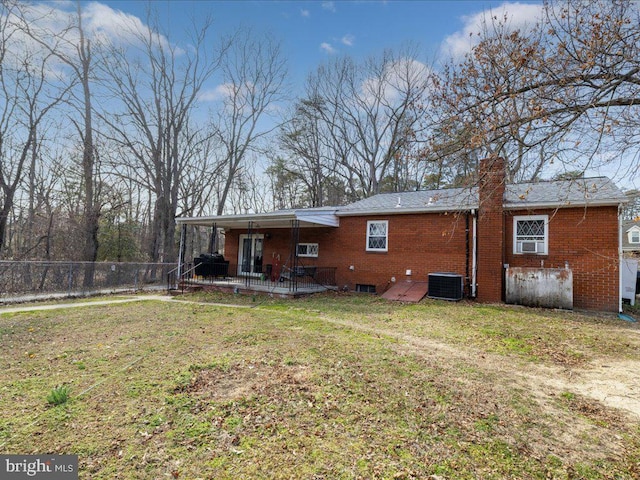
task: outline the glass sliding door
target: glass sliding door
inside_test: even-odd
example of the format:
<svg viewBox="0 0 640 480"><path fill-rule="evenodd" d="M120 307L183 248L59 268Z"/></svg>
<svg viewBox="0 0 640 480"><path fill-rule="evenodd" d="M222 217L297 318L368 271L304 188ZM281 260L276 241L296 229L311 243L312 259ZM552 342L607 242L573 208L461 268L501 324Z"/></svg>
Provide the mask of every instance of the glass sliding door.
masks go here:
<svg viewBox="0 0 640 480"><path fill-rule="evenodd" d="M240 243L238 252L238 274L253 274L258 275L263 272L263 245L264 239L262 233L250 236L246 235L240 235Z"/></svg>

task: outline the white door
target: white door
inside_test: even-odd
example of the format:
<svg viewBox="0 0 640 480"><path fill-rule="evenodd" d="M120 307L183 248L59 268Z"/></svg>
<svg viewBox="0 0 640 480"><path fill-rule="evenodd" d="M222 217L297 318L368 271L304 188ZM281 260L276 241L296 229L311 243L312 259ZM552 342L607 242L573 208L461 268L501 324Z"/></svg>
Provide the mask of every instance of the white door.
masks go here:
<svg viewBox="0 0 640 480"><path fill-rule="evenodd" d="M247 274L253 274L258 275L263 272L263 248L264 236L261 234L257 234L250 237L247 235L240 235L238 255L238 275Z"/></svg>

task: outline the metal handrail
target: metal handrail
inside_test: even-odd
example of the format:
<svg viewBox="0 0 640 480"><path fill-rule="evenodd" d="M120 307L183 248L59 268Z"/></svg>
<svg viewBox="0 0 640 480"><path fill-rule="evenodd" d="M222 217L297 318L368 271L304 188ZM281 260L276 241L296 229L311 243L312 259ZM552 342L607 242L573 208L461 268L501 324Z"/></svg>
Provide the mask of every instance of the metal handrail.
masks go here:
<svg viewBox="0 0 640 480"><path fill-rule="evenodd" d="M176 279L175 288L177 289L178 285L182 283L183 287L184 285L183 279L187 278L187 274L191 273L196 269L197 265L193 265L192 267L180 273L180 277ZM171 276L175 274L181 267L179 264L178 266L171 270L167 274L167 289L171 291ZM183 266L187 264L183 264Z"/></svg>

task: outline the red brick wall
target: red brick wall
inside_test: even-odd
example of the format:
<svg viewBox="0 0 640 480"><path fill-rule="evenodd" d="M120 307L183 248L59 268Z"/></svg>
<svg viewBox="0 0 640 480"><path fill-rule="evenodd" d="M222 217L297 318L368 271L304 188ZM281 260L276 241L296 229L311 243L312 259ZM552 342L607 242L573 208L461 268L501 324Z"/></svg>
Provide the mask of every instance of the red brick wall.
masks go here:
<svg viewBox="0 0 640 480"><path fill-rule="evenodd" d="M574 307L579 308L612 311L618 311L618 253L617 206L533 211L506 211L500 226L488 227L481 215L478 221L478 289L479 301L501 301L503 262L514 266L528 266L563 267L567 261L574 274ZM340 218L340 227L301 228L299 242L319 242L319 257L302 259L303 264L331 267L336 267L337 286L354 290L357 283L375 285L377 293L382 293L391 286L392 276L399 282L407 280L426 281L429 273L452 272L466 276L466 227L465 214L445 214L433 213ZM513 215L548 214L549 220L549 255L513 255ZM289 257L290 229L262 229L254 232L269 234L264 243L264 264L273 263L275 255L280 255L283 265ZM389 220L388 252L366 252L367 220ZM238 239L246 230L226 231L225 257L233 265L237 265ZM495 246L499 241L495 234L504 225L504 249ZM493 274L482 276L482 261L487 259L489 255L488 268L493 268ZM405 275L406 269L413 270L410 278ZM473 244L469 241L469 259Z"/></svg>
<svg viewBox="0 0 640 480"><path fill-rule="evenodd" d="M291 230L287 228L279 229L275 227L270 229L261 229L253 230L252 235L261 234L265 235L263 246L264 250L263 265L271 264L275 263L276 256L280 256L280 263L285 264L289 257L289 251L291 243ZM227 230L225 233L225 239L224 254L225 260L229 260L231 265L238 265L238 250L240 243L240 235L247 235L247 229L241 230ZM307 234L303 235L302 231L307 229L300 229L300 242L317 242L317 240L310 238ZM305 259L304 265L314 265L314 262L306 262L306 260L316 260L314 259ZM319 230L324 230L314 228L317 235Z"/></svg>
<svg viewBox="0 0 640 480"><path fill-rule="evenodd" d="M536 267L563 268L566 261L573 272L574 308L591 309L606 311L618 311L619 306L618 233L617 207L611 207L567 208L555 210L539 210L534 212L522 211L508 211L505 215L505 241L506 263L515 267ZM513 254L513 217L517 215L549 215L548 255L537 255L531 254L519 255Z"/></svg>
<svg viewBox="0 0 640 480"><path fill-rule="evenodd" d="M504 223L503 210L505 183L505 161L501 158L491 158L480 161L479 172L479 203L477 233L477 300L486 303L497 303L503 300L504 245Z"/></svg>
<svg viewBox="0 0 640 480"><path fill-rule="evenodd" d="M368 284L376 286L376 292L383 293L392 285L392 276L398 283L406 280L426 281L429 273L440 272L452 272L466 276L466 224L464 215L444 214L412 214L365 217L340 217L340 227L335 232L333 245L320 245L320 251L324 262L338 267L336 277L339 286L355 289L356 284ZM388 220L388 252L366 252L367 220ZM406 270L411 270L411 276L406 276ZM353 264L354 270L348 269Z"/></svg>
<svg viewBox="0 0 640 480"><path fill-rule="evenodd" d="M427 274L435 272L452 272L466 276L466 228L465 215L443 214L415 214L362 217L340 217L340 228L301 228L299 242L319 242L319 257L300 259L304 264L325 267L336 267L336 282L339 287L354 290L357 284L376 285L376 293L383 293L392 285L391 278L395 277L397 282L408 280L427 281ZM282 264L288 259L290 246L290 229L255 230L258 234L268 232L271 238L265 240L264 246L265 250L264 264L272 263L273 254L281 254ZM366 252L367 220L388 220L388 252ZM233 264L237 264L239 235L246 234L246 230L233 230L226 232L225 258ZM412 270L412 276L405 275L408 269ZM471 261L471 249L468 256ZM469 249L473 248L470 241Z"/></svg>

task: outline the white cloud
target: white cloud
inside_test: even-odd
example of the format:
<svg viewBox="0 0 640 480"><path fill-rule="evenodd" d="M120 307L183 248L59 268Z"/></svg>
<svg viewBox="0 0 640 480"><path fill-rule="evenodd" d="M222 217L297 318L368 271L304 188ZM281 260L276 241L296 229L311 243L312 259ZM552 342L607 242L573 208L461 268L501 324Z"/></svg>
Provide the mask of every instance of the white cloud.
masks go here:
<svg viewBox="0 0 640 480"><path fill-rule="evenodd" d="M171 45L166 37L156 34L150 34L150 30L139 18L94 1L83 5L82 18L85 36L94 46L101 43L122 46L138 46L142 38L150 38L158 45L167 48ZM23 21L11 13L10 24L18 25L22 21L28 22L30 30L44 41L56 46L58 52L72 59L77 56L77 46L79 42L79 30L73 27L77 25L77 2L65 1L31 3L23 5ZM46 48L18 28L12 37L4 62L19 62L24 58L31 58L32 62L41 61L48 56ZM49 56L44 73L50 79L63 79L69 72L68 66L59 59ZM179 55L185 52L179 48L172 46L175 53Z"/></svg>
<svg viewBox="0 0 640 480"><path fill-rule="evenodd" d="M87 31L91 32L94 37L98 37L110 43L134 43L136 40L134 36L146 30L143 24L138 18L113 9L106 5L94 2L86 5L83 15L84 26Z"/></svg>
<svg viewBox="0 0 640 480"><path fill-rule="evenodd" d="M336 11L336 9L334 1L323 1L321 4L322 9L335 13Z"/></svg>
<svg viewBox="0 0 640 480"><path fill-rule="evenodd" d="M308 18L311 16L310 11L306 9L301 9L300 11L300 15L303 17Z"/></svg>
<svg viewBox="0 0 640 480"><path fill-rule="evenodd" d="M212 89L204 90L200 93L199 98L202 101L220 101L232 96L236 88L233 83L224 83L226 84L221 84Z"/></svg>
<svg viewBox="0 0 640 480"><path fill-rule="evenodd" d="M66 65L56 58L49 55L47 49L27 34L24 24L26 22L32 32L44 31L57 33L63 31L68 25L68 13L56 10L45 4L29 4L23 6L24 18L17 16L13 10L7 9L4 13L8 15L7 19L5 37L7 41L4 46L6 50L3 63L17 69L23 69L26 61L33 70L42 67L42 75L51 80L57 80L65 78ZM64 49L64 44L59 47L59 51L72 55L76 53L70 48ZM49 34L40 36L47 42L53 44Z"/></svg>
<svg viewBox="0 0 640 480"><path fill-rule="evenodd" d="M347 46L353 46L355 40L355 36L350 34L347 34L343 36L341 40L342 44L346 45Z"/></svg>
<svg viewBox="0 0 640 480"><path fill-rule="evenodd" d="M430 68L423 63L413 59L408 58L404 58L386 65L383 72L378 76L368 78L362 83L361 88L362 94L365 101L368 105L373 105L382 98L387 104L392 104L399 99L401 92L405 92L410 84L414 87L422 82L428 81Z"/></svg>
<svg viewBox="0 0 640 480"><path fill-rule="evenodd" d="M337 52L335 48L329 43L325 42L324 42L320 44L320 49L325 52L329 54L333 54Z"/></svg>
<svg viewBox="0 0 640 480"><path fill-rule="evenodd" d="M123 12L119 10L115 10L108 6L97 2L90 2L85 8L83 12L83 18L85 22L85 27L95 38L99 38L114 44L125 45L134 45L140 42L140 37L144 38L148 38L150 34L149 28L137 17ZM152 34L153 41L164 48L170 47L170 43L164 35ZM180 49L175 49L177 55L184 52Z"/></svg>
<svg viewBox="0 0 640 480"><path fill-rule="evenodd" d="M66 8L71 8L75 9L77 4L74 1L70 0L54 0L49 3L59 6L57 7L62 9Z"/></svg>
<svg viewBox="0 0 640 480"><path fill-rule="evenodd" d="M98 41L119 45L134 45L139 43L141 38L149 38L150 29L137 17L112 8L99 2L91 2L84 5L82 12L82 17L85 34L89 40ZM29 4L25 11L25 19L30 22L30 27L41 34L43 38L53 35L58 35L63 32L70 50L69 55L75 52L73 45L79 41L78 30L74 28L69 29L69 24L77 24L76 2L58 1L49 3L37 3ZM153 40L164 47L168 47L169 43L165 36L155 34ZM177 48L177 53L183 52Z"/></svg>
<svg viewBox="0 0 640 480"><path fill-rule="evenodd" d="M471 51L478 41L478 34L482 32L485 25L490 25L492 20L503 22L505 15L508 19L506 26L510 30L524 29L528 26L533 25L540 17L543 8L543 4L510 3L506 2L496 8L487 10L470 15L462 17L463 25L462 29L445 38L441 48L443 52L452 56L458 58Z"/></svg>
<svg viewBox="0 0 640 480"><path fill-rule="evenodd" d="M208 102L225 101L231 99L234 97L239 98L248 98L255 95L256 85L251 82L246 82L239 84L235 84L230 82L219 84L219 85L212 89L203 90L198 97L200 101L210 101Z"/></svg>

